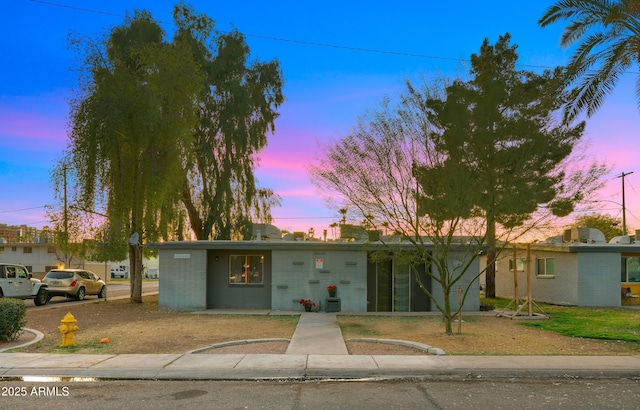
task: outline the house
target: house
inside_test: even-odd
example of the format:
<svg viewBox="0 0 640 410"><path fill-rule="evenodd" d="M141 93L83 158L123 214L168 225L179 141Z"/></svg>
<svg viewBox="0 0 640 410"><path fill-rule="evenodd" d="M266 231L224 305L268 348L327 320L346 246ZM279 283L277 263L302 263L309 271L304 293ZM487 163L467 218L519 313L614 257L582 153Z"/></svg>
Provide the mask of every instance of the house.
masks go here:
<svg viewBox="0 0 640 410"><path fill-rule="evenodd" d="M0 243L0 262L11 263L18 263L24 265L33 274L35 278L42 278L49 270L57 268L61 265L60 256L55 246L48 243L45 238L36 243L26 242L4 242ZM84 260L74 258L72 267L82 268L84 264Z"/></svg>
<svg viewBox="0 0 640 410"><path fill-rule="evenodd" d="M5 263L15 263L23 265L32 273L34 278L42 279L46 273L63 265L64 255L54 246L48 242L46 238L40 238L38 242L14 242L0 241L0 262ZM69 268L74 268L91 270L96 274L104 279L108 277L108 273L111 265L98 262L90 262L78 257L72 257L69 262Z"/></svg>
<svg viewBox="0 0 640 410"><path fill-rule="evenodd" d="M431 301L421 289L415 274L407 263L391 254L389 259L371 261L372 252L389 250L378 241L356 240L330 242L305 239L299 235L291 235L289 240L280 238L277 233L266 238L258 233L252 241L191 241L154 243L147 246L159 250L159 308L166 310L202 310L216 308L230 308L288 310L300 310L299 299L312 299L323 311L329 302L327 286L336 285L340 311L349 312L387 311L393 312L432 311ZM479 310L479 286L472 285L463 309L471 312ZM427 267L423 265L417 267L423 285L434 292L442 303L442 294L426 275ZM475 280L480 264L475 260L460 286L465 286ZM451 265L456 265L469 253L462 250L450 253ZM457 310L458 298L454 296L453 308ZM407 249L414 245L405 244Z"/></svg>
<svg viewBox="0 0 640 410"><path fill-rule="evenodd" d="M513 299L516 282L518 287L518 298L527 297L528 282L532 300L564 305L613 307L640 303L639 298L633 296L640 294L640 235L613 238L609 243L605 242L603 233L594 228L576 228L565 231L564 235L550 238L544 242L527 244L511 244L502 254L502 258L497 261L496 288L496 295Z"/></svg>

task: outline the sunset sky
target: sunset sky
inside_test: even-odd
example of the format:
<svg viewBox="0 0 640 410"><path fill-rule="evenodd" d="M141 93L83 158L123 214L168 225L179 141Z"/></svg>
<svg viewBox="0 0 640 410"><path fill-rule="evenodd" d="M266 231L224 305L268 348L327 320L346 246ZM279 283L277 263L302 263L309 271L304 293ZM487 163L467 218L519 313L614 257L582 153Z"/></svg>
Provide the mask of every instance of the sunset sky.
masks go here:
<svg viewBox="0 0 640 410"><path fill-rule="evenodd" d="M402 91L405 78L417 83L444 76L453 78L466 75L470 54L477 53L484 37L494 44L499 35L509 32L518 48L520 68L536 71L566 64L573 50L563 50L558 45L563 22L541 30L536 21L553 1L539 0L533 2L452 0L448 2L424 1L277 1L236 1L191 1L196 10L207 14L217 22L216 29L225 32L234 27L246 35L252 57L264 60L279 59L284 76L286 101L281 107L275 134L269 136L269 145L262 154L257 174L260 186L273 188L283 199L282 207L273 210L275 226L292 231L307 231L312 226L318 236L340 217L337 211L329 208L311 183L307 169L320 156L319 145L346 135L356 122L358 116L377 106L385 96L395 97ZM172 12L175 1L157 0L125 1L77 0L41 1L11 0L4 3L0 21L0 223L41 227L48 224L43 207L54 202L48 173L67 145L67 99L76 83L77 73L73 70L77 56L67 47L69 33L95 37L122 23L124 15L135 8L149 10L170 36L174 30ZM637 68L622 79L596 115L587 121L586 137L592 158L611 165L611 172L605 177L606 187L594 200L602 200L593 208L621 218L621 172L635 172L625 178L627 225L632 229L640 229L640 119L634 91Z"/></svg>

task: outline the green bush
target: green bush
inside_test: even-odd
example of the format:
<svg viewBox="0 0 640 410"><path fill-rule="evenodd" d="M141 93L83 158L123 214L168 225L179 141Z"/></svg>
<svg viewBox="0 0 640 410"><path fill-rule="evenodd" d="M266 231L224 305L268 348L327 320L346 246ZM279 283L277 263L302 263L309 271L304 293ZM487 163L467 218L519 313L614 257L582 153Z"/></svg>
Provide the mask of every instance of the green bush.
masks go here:
<svg viewBox="0 0 640 410"><path fill-rule="evenodd" d="M26 324L25 314L26 316L26 306L23 300L7 298L0 298L0 340L8 342L16 340Z"/></svg>

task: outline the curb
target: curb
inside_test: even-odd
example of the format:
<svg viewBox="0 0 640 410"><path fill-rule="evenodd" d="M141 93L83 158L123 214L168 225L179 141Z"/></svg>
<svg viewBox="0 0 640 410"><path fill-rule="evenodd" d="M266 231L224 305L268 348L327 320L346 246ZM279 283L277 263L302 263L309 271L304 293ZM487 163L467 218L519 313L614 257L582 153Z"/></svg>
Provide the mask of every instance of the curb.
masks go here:
<svg viewBox="0 0 640 410"><path fill-rule="evenodd" d="M0 349L0 353L3 352L14 349L20 348L34 344L40 341L44 338L44 334L36 330L32 329L24 328L23 331L29 333L35 334L35 338L32 340L27 342L20 345L9 347L2 349Z"/></svg>
<svg viewBox="0 0 640 410"><path fill-rule="evenodd" d="M275 342L285 342L290 343L290 339L282 338L273 338L269 339L255 339L239 340L219 343L200 348L195 349L187 352L184 354L195 354L204 351L212 349L248 344L254 343Z"/></svg>
<svg viewBox="0 0 640 410"><path fill-rule="evenodd" d="M388 344L402 346L412 348L423 351L431 355L448 355L444 350L428 345L416 342L407 341L403 340L391 339L360 338L351 338L344 341L347 342L363 342L384 344Z"/></svg>

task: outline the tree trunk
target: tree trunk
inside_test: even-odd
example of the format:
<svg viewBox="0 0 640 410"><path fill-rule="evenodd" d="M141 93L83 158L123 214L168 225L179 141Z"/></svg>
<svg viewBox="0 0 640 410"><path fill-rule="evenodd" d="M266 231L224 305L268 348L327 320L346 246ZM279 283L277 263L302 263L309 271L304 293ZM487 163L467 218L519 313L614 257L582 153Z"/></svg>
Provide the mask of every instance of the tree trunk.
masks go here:
<svg viewBox="0 0 640 410"><path fill-rule="evenodd" d="M129 244L130 275L130 288L131 292L130 301L132 303L142 303L142 283L143 269L141 248L139 244Z"/></svg>
<svg viewBox="0 0 640 410"><path fill-rule="evenodd" d="M493 218L489 218L487 222L487 243L488 247L487 256L487 262L485 274L486 278L485 287L486 285L485 293L487 298L495 298L496 295L495 290L495 277L496 273L495 268L495 263L497 254L496 243L496 226Z"/></svg>
<svg viewBox="0 0 640 410"><path fill-rule="evenodd" d="M450 290L448 287L447 290L443 292L444 294L444 311L443 318L445 322L445 331L447 335L453 335L452 326L451 306L450 305L451 301L450 294Z"/></svg>
<svg viewBox="0 0 640 410"><path fill-rule="evenodd" d="M197 240L209 239L204 237L203 228L203 224L199 214L192 201L188 181L185 180L183 190L183 203L187 211L191 228Z"/></svg>

